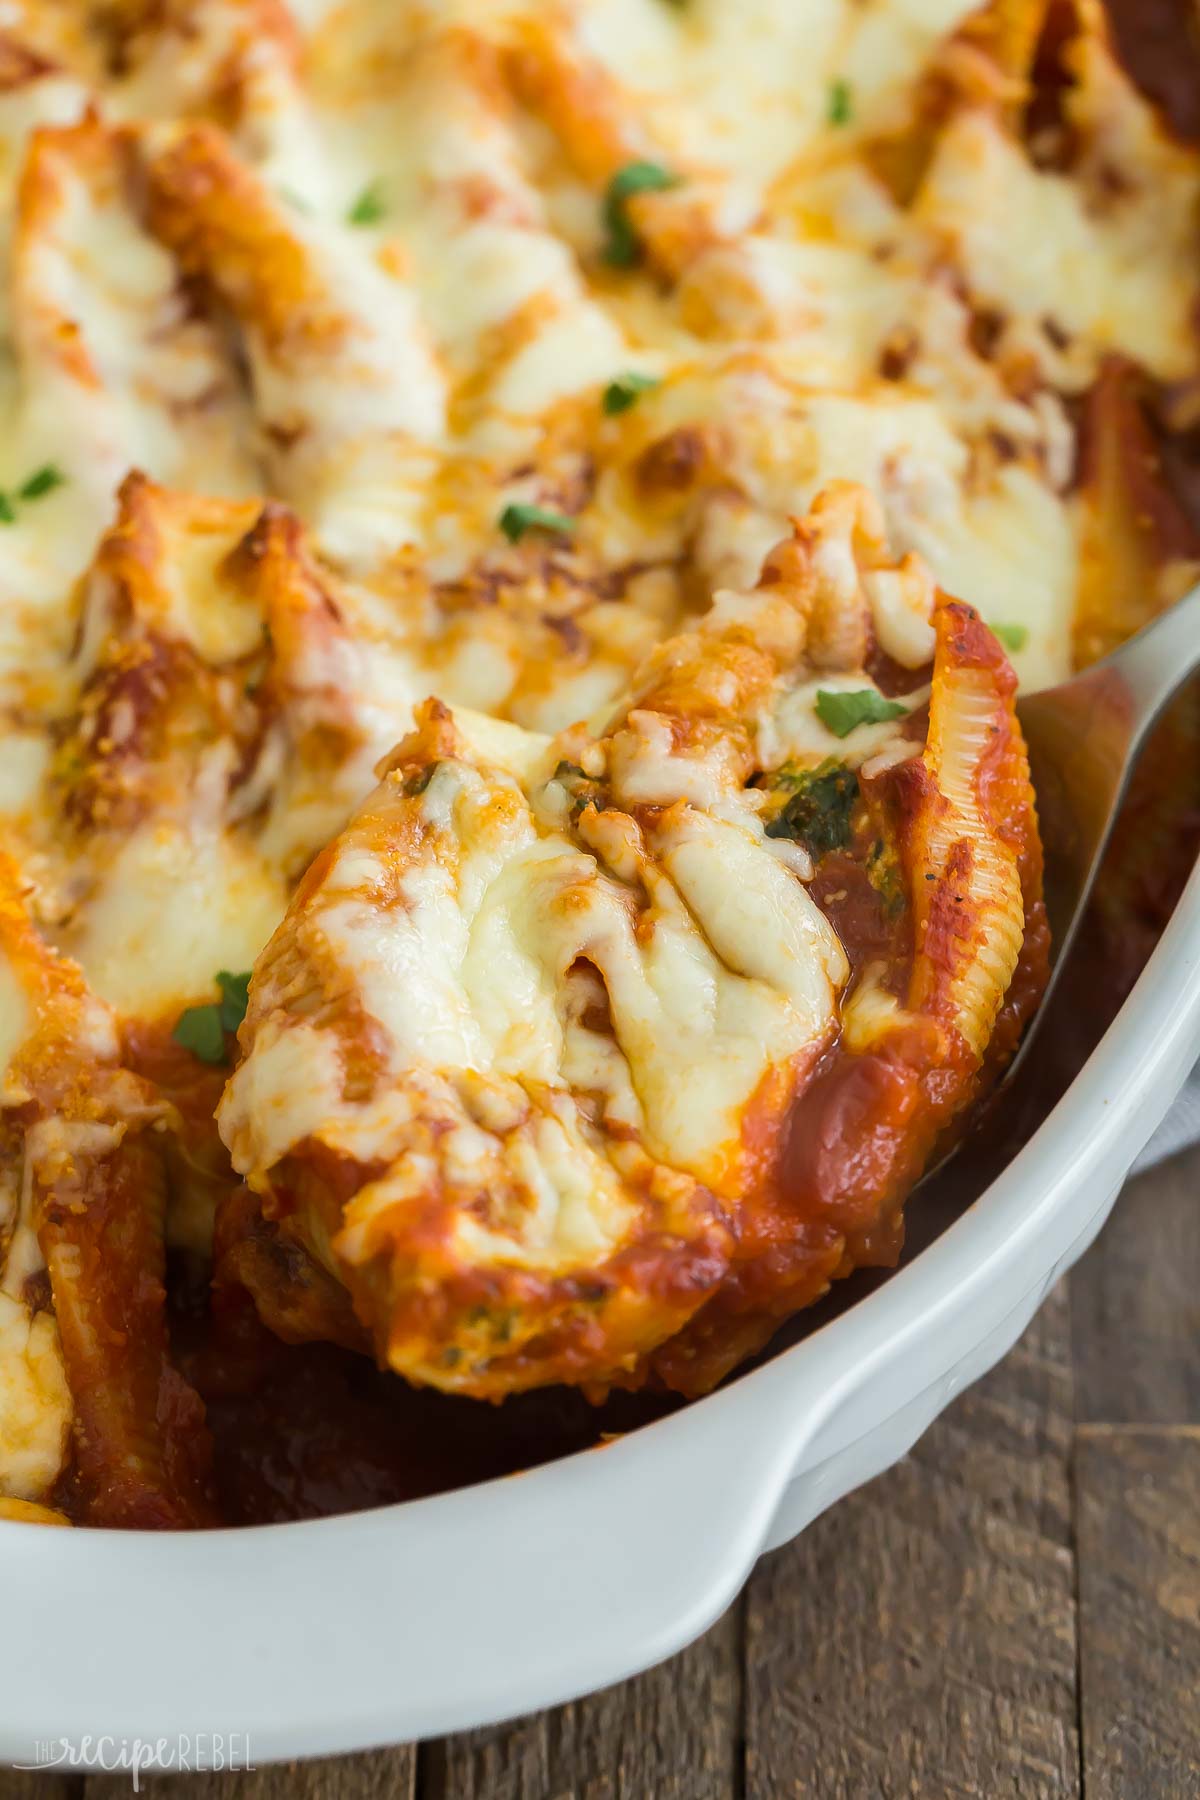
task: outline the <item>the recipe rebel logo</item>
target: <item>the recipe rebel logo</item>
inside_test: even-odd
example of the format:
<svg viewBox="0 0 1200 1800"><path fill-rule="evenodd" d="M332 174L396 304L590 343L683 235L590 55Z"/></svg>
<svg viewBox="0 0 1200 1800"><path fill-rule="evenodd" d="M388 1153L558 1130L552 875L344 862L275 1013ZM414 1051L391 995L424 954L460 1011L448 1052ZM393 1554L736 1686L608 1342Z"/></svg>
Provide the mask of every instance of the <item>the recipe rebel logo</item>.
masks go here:
<svg viewBox="0 0 1200 1800"><path fill-rule="evenodd" d="M144 1773L248 1772L254 1769L248 1733L211 1731L150 1738L84 1735L76 1739L61 1737L36 1740L33 1761L14 1764L17 1769L44 1773L57 1769L84 1769L92 1772L129 1773L134 1793L140 1792L140 1778Z"/></svg>

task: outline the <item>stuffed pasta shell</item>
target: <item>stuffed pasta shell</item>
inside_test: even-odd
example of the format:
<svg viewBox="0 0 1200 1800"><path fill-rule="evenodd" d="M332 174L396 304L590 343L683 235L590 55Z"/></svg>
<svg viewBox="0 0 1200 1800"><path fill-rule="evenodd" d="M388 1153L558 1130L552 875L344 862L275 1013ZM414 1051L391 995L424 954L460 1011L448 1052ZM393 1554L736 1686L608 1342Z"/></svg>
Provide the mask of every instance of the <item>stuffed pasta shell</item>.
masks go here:
<svg viewBox="0 0 1200 1800"><path fill-rule="evenodd" d="M170 1360L166 1314L164 1230L169 1140L178 1118L151 1083L127 1066L114 1014L89 989L77 966L47 949L29 920L20 876L9 858L0 857L0 1386L0 1499L54 1514L57 1497L69 1498L71 1515L95 1524L160 1528L203 1525L215 1518L208 1478L209 1447L201 1403Z"/></svg>
<svg viewBox="0 0 1200 1800"><path fill-rule="evenodd" d="M605 727L545 738L427 701L360 812L315 860L254 972L238 1067L218 1111L220 1129L248 1189L221 1234L221 1276L243 1282L276 1332L358 1345L410 1380L489 1397L560 1380L598 1388L652 1378L689 1392L709 1387L792 1311L857 1264L895 1255L902 1201L940 1132L976 1091L1007 998L1031 1005L1044 969L1040 866L1031 791L1005 654L971 609L938 592L918 558L891 559L877 510L862 489L834 485L767 559L753 591L719 593L700 626L657 647Z"/></svg>

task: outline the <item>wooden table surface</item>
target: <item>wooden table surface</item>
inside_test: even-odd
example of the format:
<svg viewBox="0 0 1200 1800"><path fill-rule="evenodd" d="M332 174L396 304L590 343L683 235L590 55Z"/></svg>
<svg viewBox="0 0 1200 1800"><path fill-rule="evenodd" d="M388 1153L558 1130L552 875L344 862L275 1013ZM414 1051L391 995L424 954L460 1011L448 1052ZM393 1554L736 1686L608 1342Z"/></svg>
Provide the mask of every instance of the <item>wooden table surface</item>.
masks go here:
<svg viewBox="0 0 1200 1800"><path fill-rule="evenodd" d="M142 1779L155 1800L536 1800L756 1800L968 1796L1086 1796L1088 1800L1194 1800L1200 1798L1200 1149L1130 1184L1097 1245L1056 1292L1007 1361L954 1404L901 1465L848 1499L758 1568L737 1604L703 1639L664 1666L586 1700L498 1728L372 1754L226 1776ZM0 1774L0 1800L124 1800L129 1778Z"/></svg>

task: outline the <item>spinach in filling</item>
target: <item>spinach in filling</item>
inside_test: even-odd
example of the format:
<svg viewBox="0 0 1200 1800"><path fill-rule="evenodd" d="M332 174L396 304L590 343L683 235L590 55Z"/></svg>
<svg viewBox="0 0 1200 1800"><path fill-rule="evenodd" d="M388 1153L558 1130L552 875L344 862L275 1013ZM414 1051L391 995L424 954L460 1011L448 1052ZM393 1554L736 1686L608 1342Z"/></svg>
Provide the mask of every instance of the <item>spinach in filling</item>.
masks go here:
<svg viewBox="0 0 1200 1800"><path fill-rule="evenodd" d="M765 826L766 836L793 840L804 846L816 860L833 851L849 847L852 838L851 817L859 796L859 782L853 770L831 759L827 759L811 770L796 770L786 764L772 776L773 786L791 791L783 807Z"/></svg>

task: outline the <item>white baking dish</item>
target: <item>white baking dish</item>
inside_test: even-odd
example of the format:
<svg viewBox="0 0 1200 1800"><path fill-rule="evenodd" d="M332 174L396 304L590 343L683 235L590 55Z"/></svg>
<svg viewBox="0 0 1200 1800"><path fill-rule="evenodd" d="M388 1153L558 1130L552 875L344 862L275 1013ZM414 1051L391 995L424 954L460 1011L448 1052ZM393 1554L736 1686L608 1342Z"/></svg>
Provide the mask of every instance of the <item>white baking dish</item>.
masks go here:
<svg viewBox="0 0 1200 1800"><path fill-rule="evenodd" d="M623 1678L678 1650L725 1609L761 1553L788 1540L831 1503L896 1460L956 1393L1009 1349L1054 1281L1096 1234L1126 1174L1200 1053L1200 872L1196 873L1129 1001L1058 1105L997 1181L919 1257L806 1340L704 1401L596 1451L445 1496L336 1519L198 1534L67 1531L0 1523L0 1571L10 1628L0 1689L0 1758L33 1762L39 1741L108 1736L101 1761L125 1740L246 1733L253 1761L344 1751L468 1727L546 1706Z"/></svg>

